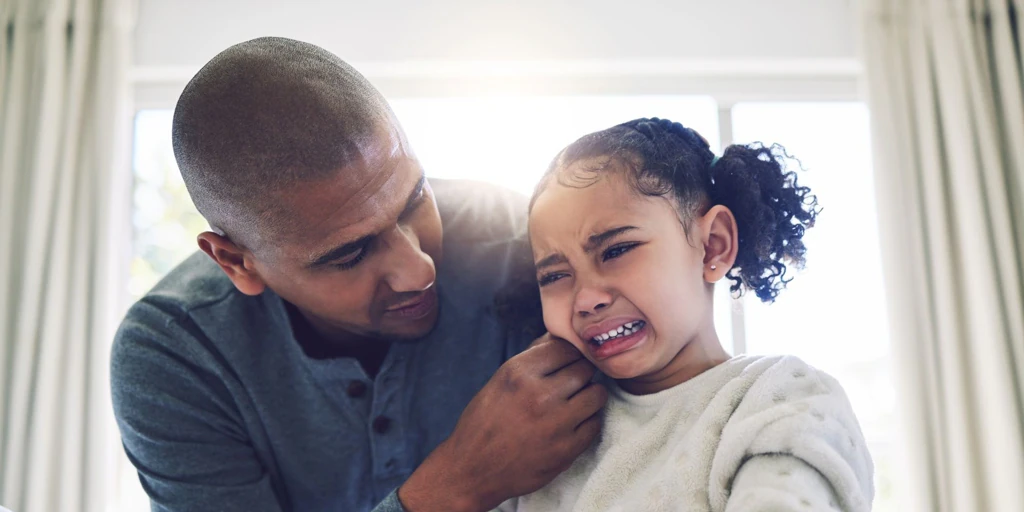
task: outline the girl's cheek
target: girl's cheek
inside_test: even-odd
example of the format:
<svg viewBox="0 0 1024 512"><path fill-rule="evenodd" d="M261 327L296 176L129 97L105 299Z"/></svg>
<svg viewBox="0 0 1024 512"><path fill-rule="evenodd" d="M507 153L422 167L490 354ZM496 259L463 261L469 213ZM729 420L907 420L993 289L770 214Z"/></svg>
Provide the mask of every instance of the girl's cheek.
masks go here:
<svg viewBox="0 0 1024 512"><path fill-rule="evenodd" d="M579 341L574 330L572 329L570 308L561 305L552 300L544 300L542 303L544 324L548 332L553 335L571 342L572 344L577 345Z"/></svg>

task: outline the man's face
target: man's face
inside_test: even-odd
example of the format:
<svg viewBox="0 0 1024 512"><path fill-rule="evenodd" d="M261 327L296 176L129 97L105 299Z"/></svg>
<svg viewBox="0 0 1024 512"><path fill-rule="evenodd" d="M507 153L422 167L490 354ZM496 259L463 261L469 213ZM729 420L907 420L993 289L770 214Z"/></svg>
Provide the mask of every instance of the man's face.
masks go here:
<svg viewBox="0 0 1024 512"><path fill-rule="evenodd" d="M436 265L441 258L442 227L434 197L418 162L409 150L399 127L395 124L379 130L358 145L362 157L325 180L300 184L277 200L280 204L276 215L288 215L288 225L298 226L292 232L262 244L253 253L253 265L263 282L285 300L296 306L321 333L331 338L343 339L352 335L399 340L421 338L432 329L438 317L438 302L435 285Z"/></svg>

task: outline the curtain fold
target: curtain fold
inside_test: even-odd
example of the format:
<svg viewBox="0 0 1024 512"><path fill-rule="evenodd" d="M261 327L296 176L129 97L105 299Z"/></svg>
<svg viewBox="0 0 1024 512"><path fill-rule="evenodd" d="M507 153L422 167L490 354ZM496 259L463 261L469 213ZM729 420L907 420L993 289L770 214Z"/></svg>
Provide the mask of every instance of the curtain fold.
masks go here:
<svg viewBox="0 0 1024 512"><path fill-rule="evenodd" d="M113 207L124 203L115 184L125 181L130 125L130 89L127 78L135 10L134 0L7 0L0 3L0 195L0 415L0 504L18 512L99 511L108 507L117 445L110 410L107 372L109 347L120 301L119 290L111 284L121 258L113 234L123 211Z"/></svg>
<svg viewBox="0 0 1024 512"><path fill-rule="evenodd" d="M913 510L957 511L1024 510L1024 345L1024 91L1020 0L862 0L860 23L876 152L876 181L886 275L904 417L910 429Z"/></svg>

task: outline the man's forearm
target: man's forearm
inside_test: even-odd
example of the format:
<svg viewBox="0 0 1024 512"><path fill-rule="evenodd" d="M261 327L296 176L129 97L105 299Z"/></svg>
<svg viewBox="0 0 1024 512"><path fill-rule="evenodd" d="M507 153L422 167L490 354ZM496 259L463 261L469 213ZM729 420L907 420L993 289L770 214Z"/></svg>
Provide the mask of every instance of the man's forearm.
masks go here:
<svg viewBox="0 0 1024 512"><path fill-rule="evenodd" d="M482 504L478 494L482 486L457 472L449 461L455 460L446 449L447 444L443 443L431 453L402 486L389 496L374 512L485 512L491 508ZM381 508L386 504L392 508Z"/></svg>

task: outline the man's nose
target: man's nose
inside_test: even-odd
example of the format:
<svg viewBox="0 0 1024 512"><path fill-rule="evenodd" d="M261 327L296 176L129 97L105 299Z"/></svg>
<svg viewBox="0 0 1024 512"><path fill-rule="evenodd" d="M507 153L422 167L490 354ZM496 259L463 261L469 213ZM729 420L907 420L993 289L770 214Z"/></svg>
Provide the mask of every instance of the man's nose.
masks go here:
<svg viewBox="0 0 1024 512"><path fill-rule="evenodd" d="M425 290L435 283L436 272L432 258L421 250L418 237L413 229L409 227L397 227L388 235L389 257L385 279L391 289L396 292L417 292Z"/></svg>

